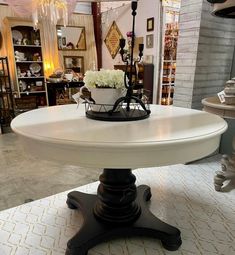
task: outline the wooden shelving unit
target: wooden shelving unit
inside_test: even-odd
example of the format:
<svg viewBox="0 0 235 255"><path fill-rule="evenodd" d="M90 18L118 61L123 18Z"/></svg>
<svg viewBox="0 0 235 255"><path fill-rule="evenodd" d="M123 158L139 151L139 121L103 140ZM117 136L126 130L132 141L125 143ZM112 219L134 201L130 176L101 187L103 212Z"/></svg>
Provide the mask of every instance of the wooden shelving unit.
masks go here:
<svg viewBox="0 0 235 255"><path fill-rule="evenodd" d="M8 131L9 129L10 124L11 120L15 117L14 108L13 95L11 85L11 84L8 61L7 57L0 57L0 124L1 132L4 133Z"/></svg>
<svg viewBox="0 0 235 255"><path fill-rule="evenodd" d="M173 104L174 88L175 83L176 63L176 58L178 38L178 33L179 29L178 28L179 8L175 7L164 6L163 11L163 24L162 53L161 70L160 85L159 92L158 103L162 105L169 105Z"/></svg>
<svg viewBox="0 0 235 255"><path fill-rule="evenodd" d="M45 84L46 80L44 75L43 56L43 50L41 44L41 40L40 29L35 31L32 22L27 20L14 18L5 18L4 20L5 28L8 34L7 43L9 45L8 54L11 63L10 67L10 71L12 75L12 78L16 93L16 102L20 102L21 97L22 99L27 104L27 97L29 97L29 105L32 101L32 97L35 97L37 107L40 107L48 105L47 100L47 93Z"/></svg>

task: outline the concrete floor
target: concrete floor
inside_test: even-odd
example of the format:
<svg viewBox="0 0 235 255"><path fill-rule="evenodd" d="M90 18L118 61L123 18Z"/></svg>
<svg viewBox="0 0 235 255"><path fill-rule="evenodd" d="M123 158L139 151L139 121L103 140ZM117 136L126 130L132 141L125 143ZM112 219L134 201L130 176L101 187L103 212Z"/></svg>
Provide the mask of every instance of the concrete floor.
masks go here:
<svg viewBox="0 0 235 255"><path fill-rule="evenodd" d="M40 159L26 154L17 136L13 133L0 135L0 210L2 210L23 204L26 200L31 199L35 200L41 198L64 191L75 188L80 186L97 180L102 170L100 169L85 169L80 167L69 165L63 165L53 162Z"/></svg>

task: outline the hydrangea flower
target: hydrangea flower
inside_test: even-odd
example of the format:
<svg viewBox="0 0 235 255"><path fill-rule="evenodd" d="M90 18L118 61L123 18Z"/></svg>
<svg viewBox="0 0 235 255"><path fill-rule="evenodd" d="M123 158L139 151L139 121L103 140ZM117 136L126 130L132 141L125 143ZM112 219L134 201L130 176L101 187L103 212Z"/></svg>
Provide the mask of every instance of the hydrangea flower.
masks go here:
<svg viewBox="0 0 235 255"><path fill-rule="evenodd" d="M86 87L91 88L116 88L116 89L125 87L124 82L124 72L121 70L114 70L102 69L99 71L90 71L90 70L85 73L84 82L86 86Z"/></svg>

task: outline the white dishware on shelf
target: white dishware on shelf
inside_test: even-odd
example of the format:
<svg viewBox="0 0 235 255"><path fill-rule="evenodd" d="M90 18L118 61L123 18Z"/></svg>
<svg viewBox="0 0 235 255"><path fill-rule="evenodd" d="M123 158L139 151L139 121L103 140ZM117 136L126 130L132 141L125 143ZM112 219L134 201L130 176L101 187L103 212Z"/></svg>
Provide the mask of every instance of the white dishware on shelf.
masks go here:
<svg viewBox="0 0 235 255"><path fill-rule="evenodd" d="M31 73L30 70L27 70L27 76L30 77L31 77Z"/></svg>
<svg viewBox="0 0 235 255"><path fill-rule="evenodd" d="M71 73L67 73L66 75L65 73L65 77L68 81L72 81L73 77L73 74Z"/></svg>
<svg viewBox="0 0 235 255"><path fill-rule="evenodd" d="M30 64L29 68L33 75L34 74L39 73L41 69L41 66L37 63L33 63L31 64Z"/></svg>
<svg viewBox="0 0 235 255"><path fill-rule="evenodd" d="M23 38L23 36L21 32L17 30L12 30L12 34L13 42L14 40L17 44L21 44L21 42Z"/></svg>

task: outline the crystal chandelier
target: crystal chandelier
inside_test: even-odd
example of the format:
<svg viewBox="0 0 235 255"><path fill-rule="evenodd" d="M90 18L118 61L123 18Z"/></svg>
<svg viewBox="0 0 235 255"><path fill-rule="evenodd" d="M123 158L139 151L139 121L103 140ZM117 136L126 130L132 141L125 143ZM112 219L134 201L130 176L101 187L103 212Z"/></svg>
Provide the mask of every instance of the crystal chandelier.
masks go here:
<svg viewBox="0 0 235 255"><path fill-rule="evenodd" d="M8 5L19 15L23 17L29 16L33 16L32 17L34 24L34 26L37 27L39 20L48 20L51 24L56 25L59 20L62 20L64 25L68 24L68 13L72 13L75 8L76 2L78 1L74 0L19 0L5 0Z"/></svg>
<svg viewBox="0 0 235 255"><path fill-rule="evenodd" d="M65 27L68 23L68 10L67 1L65 0L33 0L32 11L33 9L32 15L33 21L36 28L40 17L42 19L46 17L48 18L53 25L56 25L59 20L63 20L63 23Z"/></svg>

